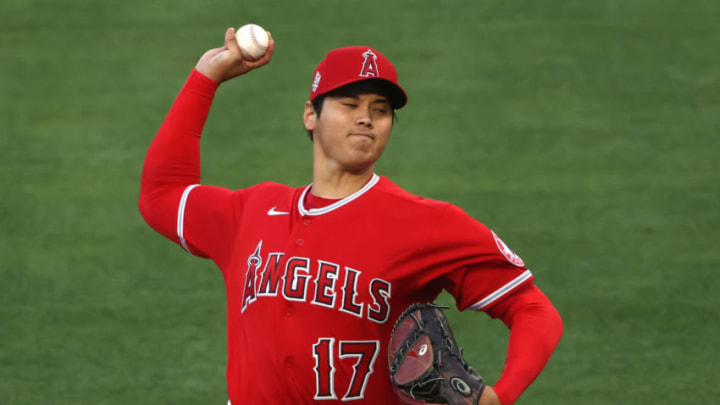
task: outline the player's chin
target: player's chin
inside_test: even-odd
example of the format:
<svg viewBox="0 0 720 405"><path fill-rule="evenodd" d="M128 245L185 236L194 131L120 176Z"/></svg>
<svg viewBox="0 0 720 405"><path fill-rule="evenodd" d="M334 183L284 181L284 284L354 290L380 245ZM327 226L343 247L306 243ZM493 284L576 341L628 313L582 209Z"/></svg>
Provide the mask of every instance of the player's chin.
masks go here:
<svg viewBox="0 0 720 405"><path fill-rule="evenodd" d="M349 172L356 173L361 173L366 171L373 166L378 159L380 155L373 153L359 153L356 150L352 157L344 162L345 169Z"/></svg>

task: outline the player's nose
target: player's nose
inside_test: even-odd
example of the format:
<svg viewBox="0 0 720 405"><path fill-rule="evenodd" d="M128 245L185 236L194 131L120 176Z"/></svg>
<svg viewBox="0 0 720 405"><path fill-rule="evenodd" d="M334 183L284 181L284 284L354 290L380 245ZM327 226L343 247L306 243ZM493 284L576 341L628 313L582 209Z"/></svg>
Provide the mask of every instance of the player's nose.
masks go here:
<svg viewBox="0 0 720 405"><path fill-rule="evenodd" d="M356 119L356 125L361 126L368 127L366 128L371 128L373 127L372 120L370 116L363 116Z"/></svg>

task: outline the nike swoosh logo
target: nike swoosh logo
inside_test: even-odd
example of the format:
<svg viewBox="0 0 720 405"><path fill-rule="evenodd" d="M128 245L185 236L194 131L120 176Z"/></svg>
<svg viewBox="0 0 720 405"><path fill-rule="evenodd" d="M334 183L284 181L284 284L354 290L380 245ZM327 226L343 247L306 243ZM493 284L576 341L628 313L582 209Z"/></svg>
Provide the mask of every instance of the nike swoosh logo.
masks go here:
<svg viewBox="0 0 720 405"><path fill-rule="evenodd" d="M274 216L285 215L289 215L289 212L277 211L276 212L276 207L272 207L267 213L268 216Z"/></svg>

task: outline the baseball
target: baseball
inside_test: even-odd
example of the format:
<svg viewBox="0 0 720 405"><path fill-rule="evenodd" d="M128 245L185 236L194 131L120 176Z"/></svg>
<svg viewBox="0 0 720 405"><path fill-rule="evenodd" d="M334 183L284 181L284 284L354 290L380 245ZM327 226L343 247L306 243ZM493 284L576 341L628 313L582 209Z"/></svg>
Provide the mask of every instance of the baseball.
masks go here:
<svg viewBox="0 0 720 405"><path fill-rule="evenodd" d="M254 24L247 24L237 29L235 36L242 55L243 59L250 61L254 61L260 59L267 52L269 41L267 33L261 26Z"/></svg>

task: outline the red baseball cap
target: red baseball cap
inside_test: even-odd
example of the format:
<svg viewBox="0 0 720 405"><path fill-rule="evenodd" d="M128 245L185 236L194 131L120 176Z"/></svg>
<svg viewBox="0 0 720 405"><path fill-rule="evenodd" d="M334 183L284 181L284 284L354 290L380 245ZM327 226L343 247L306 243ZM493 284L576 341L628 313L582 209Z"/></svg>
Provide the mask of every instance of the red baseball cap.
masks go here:
<svg viewBox="0 0 720 405"><path fill-rule="evenodd" d="M331 50L316 68L313 78L310 95L311 102L318 96L352 83L365 80L377 80L386 83L389 91L393 108L398 109L403 107L407 102L407 95L397 81L397 73L395 68L387 58L376 50L366 46L354 46L335 49Z"/></svg>

